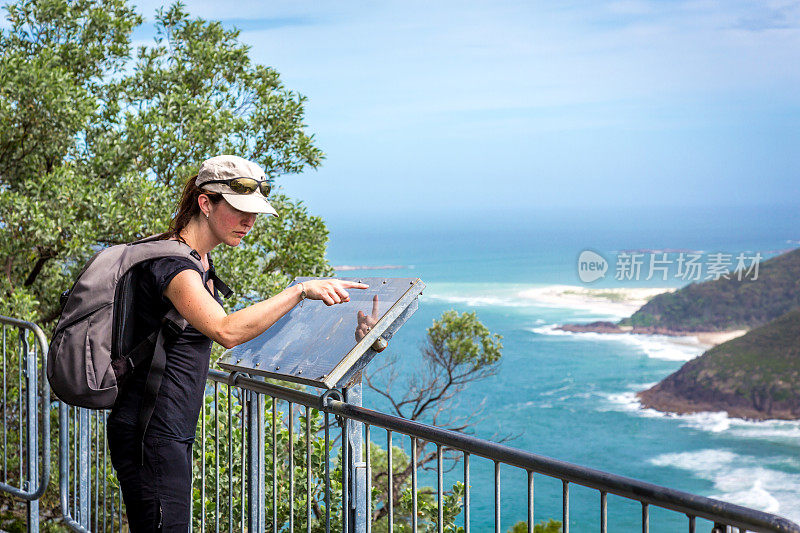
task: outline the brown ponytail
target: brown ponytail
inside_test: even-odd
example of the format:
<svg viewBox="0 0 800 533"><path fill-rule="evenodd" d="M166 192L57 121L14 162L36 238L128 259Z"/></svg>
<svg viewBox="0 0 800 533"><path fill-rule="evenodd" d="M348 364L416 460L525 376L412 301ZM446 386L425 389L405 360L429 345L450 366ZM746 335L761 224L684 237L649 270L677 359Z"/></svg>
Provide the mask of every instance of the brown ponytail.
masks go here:
<svg viewBox="0 0 800 533"><path fill-rule="evenodd" d="M199 216L201 212L198 201L200 195L205 194L213 204L219 203L223 198L221 194L203 190L196 185L197 174L188 179L185 185L180 199L176 206L176 213L171 221L167 232L160 235L161 239L177 238L182 241L180 233L189 223L195 216Z"/></svg>

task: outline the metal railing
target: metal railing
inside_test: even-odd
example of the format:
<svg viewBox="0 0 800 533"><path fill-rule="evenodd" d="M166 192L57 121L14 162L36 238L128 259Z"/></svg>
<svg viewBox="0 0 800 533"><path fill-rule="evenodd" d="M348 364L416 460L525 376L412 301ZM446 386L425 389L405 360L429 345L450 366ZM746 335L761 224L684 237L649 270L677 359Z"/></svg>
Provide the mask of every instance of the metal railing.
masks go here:
<svg viewBox="0 0 800 533"><path fill-rule="evenodd" d="M39 499L44 493L49 482L50 468L50 421L49 416L50 390L46 375L47 340L41 329L33 323L8 317L0 316L2 328L2 405L2 478L0 490L26 502L27 508L27 524L29 531L37 531L39 524Z"/></svg>
<svg viewBox="0 0 800 533"><path fill-rule="evenodd" d="M59 401L59 491L62 519L67 526L76 531L120 531L124 522L124 517L121 492L110 462L106 434L106 411L97 411L69 406Z"/></svg>
<svg viewBox="0 0 800 533"><path fill-rule="evenodd" d="M538 455L490 441L370 410L330 396L320 398L314 395L263 382L240 375L230 377L224 373L212 371L210 379L223 382L229 380L247 390L273 398L285 401L290 405L318 406L326 413L342 418L343 434L350 434L349 424L364 424L366 447L365 480L363 494L367 510L372 510L371 469L369 447L372 426L387 430L387 449L389 460L387 472L390 495L384 505L388 505L388 530L392 531L392 516L395 505L391 493L393 470L391 464L394 433L410 436L412 451L412 473L416 479L416 449L420 443L431 443L436 446L437 462L437 478L436 499L438 510L437 531L442 532L447 527L443 520L443 454L445 450L461 452L463 460L464 508L464 530L470 532L470 457L475 456L494 461L494 530L499 533L501 517L499 470L503 464L521 469L525 473L528 484L527 512L529 532L534 530L534 474L540 474L562 481L562 520L564 533L568 533L570 528L569 496L571 483L598 491L600 532L608 530L607 498L612 494L641 503L641 526L644 533L649 530L650 505L685 514L688 531L695 532L697 518L707 519L720 528L736 527L741 531L765 531L800 532L800 526L784 518L733 504L672 489ZM420 525L416 522L418 497L415 478L411 494L412 500L411 526L414 531ZM359 458L359 450L353 450L350 438L342 440L342 463L352 454ZM353 495L352 491L342 490L342 507L347 509L347 497ZM347 469L343 469L343 486L348 487ZM342 528L347 531L347 513L343 513ZM281 530L284 525L272 522L273 531ZM325 443L329 450L330 440L326 430ZM369 531L371 522L367 520L364 528ZM326 477L326 490L330 479Z"/></svg>
<svg viewBox="0 0 800 533"><path fill-rule="evenodd" d="M597 511L591 529L603 532L620 529L609 517L610 495L639 507L636 527L647 533L655 508L671 514L670 525L680 518L688 530L799 532L800 525L771 514L530 453L498 443L362 408L360 384L319 396L270 383L242 374L211 371L194 447L192 531L341 531L366 533L372 530L453 531L460 526L466 531L501 530L502 513L510 510L501 504L501 468L524 482L524 504L509 509L517 515L526 510L528 531L533 531L535 506L541 516L541 504L557 500L564 533L573 528L586 530L586 506L581 503L583 522L572 519L570 505L587 498L582 491L575 500L576 487L593 492ZM125 528L125 514L121 494L110 462L106 436L106 413L71 407L59 402L59 485L61 512L65 524L74 531L119 531ZM49 445L43 444L42 467L37 470L36 453L27 452L25 466L14 479L36 480L39 472L39 486L33 491L2 485L1 489L21 497L37 498L47 485ZM19 429L31 446L35 429L34 398ZM472 489L477 484L493 487L493 501L473 501ZM451 477L456 461L462 466L450 491L445 486L445 471ZM539 494L549 483L558 486L555 493ZM427 493L419 487L425 479L435 485ZM26 355L27 378L35 366ZM42 360L47 349L37 334ZM4 437L8 420L4 395ZM42 440L46 442L49 427L44 422ZM385 432L385 450L376 446ZM4 444L4 472L9 448ZM486 508L486 518L474 513ZM476 475L476 466L489 466ZM631 517L627 517L626 530L630 530ZM534 501L534 482L539 488ZM37 531L38 521L28 530Z"/></svg>

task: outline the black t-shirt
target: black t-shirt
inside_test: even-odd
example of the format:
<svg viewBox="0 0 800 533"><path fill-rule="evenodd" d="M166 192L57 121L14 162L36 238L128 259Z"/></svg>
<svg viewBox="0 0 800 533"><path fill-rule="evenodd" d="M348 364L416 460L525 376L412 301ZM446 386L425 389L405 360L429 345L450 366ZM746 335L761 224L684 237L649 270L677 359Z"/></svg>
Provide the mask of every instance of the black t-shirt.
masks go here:
<svg viewBox="0 0 800 533"><path fill-rule="evenodd" d="M209 338L189 324L173 343L168 343L166 347L166 366L153 413L147 429L147 435L171 440L194 441L197 422L202 405L209 365L212 342ZM174 257L168 257L145 262L138 266L138 283L133 304L135 339L143 339L159 327L163 316L174 306L163 294L170 281L181 271L191 269L200 273L206 286L208 276L189 259ZM108 420L112 424L137 425L141 401L144 393L149 364L149 360L135 369L122 388ZM213 295L216 300L222 303L215 288Z"/></svg>

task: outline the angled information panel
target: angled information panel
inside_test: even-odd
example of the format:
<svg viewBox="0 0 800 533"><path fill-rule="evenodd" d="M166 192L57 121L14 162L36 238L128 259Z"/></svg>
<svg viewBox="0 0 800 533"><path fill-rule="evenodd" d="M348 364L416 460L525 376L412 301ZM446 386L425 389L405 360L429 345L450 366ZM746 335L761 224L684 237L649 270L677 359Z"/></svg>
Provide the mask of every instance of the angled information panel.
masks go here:
<svg viewBox="0 0 800 533"><path fill-rule="evenodd" d="M329 306L318 300L304 300L261 335L224 353L217 364L225 369L301 383L327 389L342 387L380 351L395 332L417 309L418 297L426 285L418 278L336 278L344 280L361 282L369 285L368 289L347 289L350 296L350 302ZM322 278L296 278L291 285L308 280Z"/></svg>

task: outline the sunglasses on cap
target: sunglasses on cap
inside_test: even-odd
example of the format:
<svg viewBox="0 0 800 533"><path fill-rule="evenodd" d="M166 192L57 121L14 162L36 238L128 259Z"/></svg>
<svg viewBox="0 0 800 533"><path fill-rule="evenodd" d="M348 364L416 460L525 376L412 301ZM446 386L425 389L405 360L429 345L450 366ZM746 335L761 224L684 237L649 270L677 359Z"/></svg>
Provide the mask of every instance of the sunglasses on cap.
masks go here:
<svg viewBox="0 0 800 533"><path fill-rule="evenodd" d="M242 177L234 178L218 180L212 180L204 182L201 187L208 184L221 183L227 185L234 193L241 194L251 194L258 189L267 198L271 190L271 184L266 180L262 180L260 181L252 178Z"/></svg>

